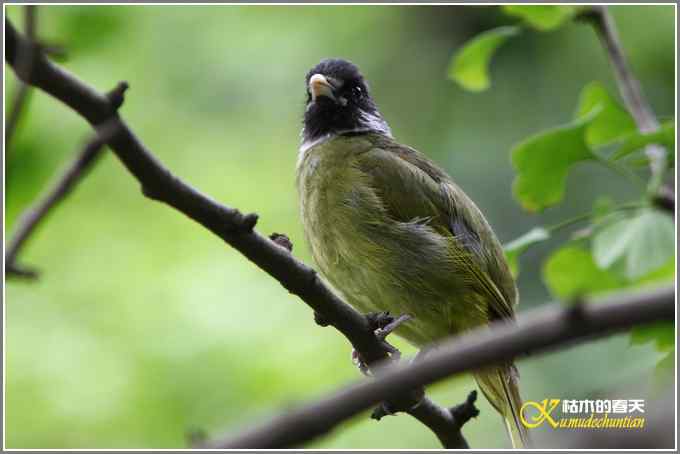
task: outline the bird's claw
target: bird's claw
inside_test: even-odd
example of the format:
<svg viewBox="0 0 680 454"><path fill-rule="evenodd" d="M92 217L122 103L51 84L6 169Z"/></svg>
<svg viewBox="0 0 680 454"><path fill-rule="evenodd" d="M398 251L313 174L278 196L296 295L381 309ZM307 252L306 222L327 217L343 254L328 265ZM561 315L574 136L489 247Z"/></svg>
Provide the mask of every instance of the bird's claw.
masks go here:
<svg viewBox="0 0 680 454"><path fill-rule="evenodd" d="M386 338L391 333L402 324L414 318L408 314L404 314L396 318L387 311L382 312L374 312L366 314L366 317L370 326L374 331L375 335L382 340Z"/></svg>
<svg viewBox="0 0 680 454"><path fill-rule="evenodd" d="M352 363L357 366L360 372L365 376L371 376L370 370L368 366L361 356L359 352L353 349L351 357Z"/></svg>
<svg viewBox="0 0 680 454"><path fill-rule="evenodd" d="M392 361L399 361L401 357L400 351L386 340L387 336L396 330L399 326L414 318L408 314L404 314L398 317L394 317L385 311L366 314L367 320L376 337L383 347L388 353ZM413 395L409 395L408 399L404 401L388 402L383 402L374 409L371 415L372 419L379 420L385 416L393 415L401 411L406 411L419 403L422 399L424 391L423 388L418 388ZM357 365L362 373L367 376L372 375L368 367L361 357L360 353L354 350L352 353L352 362Z"/></svg>
<svg viewBox="0 0 680 454"><path fill-rule="evenodd" d="M390 319L384 326L380 326L374 330L375 335L380 339L383 340L391 333L404 323L414 318L408 314L403 314L399 317L395 318L386 313L386 319Z"/></svg>
<svg viewBox="0 0 680 454"><path fill-rule="evenodd" d="M396 318L386 311L381 312L375 312L366 314L366 318L374 334L390 357L394 361L399 361L401 357L400 351L395 347L386 341L387 336L402 324L414 318L407 314L402 315ZM368 366L359 353L354 349L351 356L353 364L357 365L361 373L366 376L372 376Z"/></svg>
<svg viewBox="0 0 680 454"><path fill-rule="evenodd" d="M366 315L369 324L374 331L374 334L381 343L383 347L389 354L392 360L397 361L401 358L401 354L399 350L386 341L387 336L396 330L399 326L413 318L410 314L404 314L396 318L386 311L382 312L370 313Z"/></svg>

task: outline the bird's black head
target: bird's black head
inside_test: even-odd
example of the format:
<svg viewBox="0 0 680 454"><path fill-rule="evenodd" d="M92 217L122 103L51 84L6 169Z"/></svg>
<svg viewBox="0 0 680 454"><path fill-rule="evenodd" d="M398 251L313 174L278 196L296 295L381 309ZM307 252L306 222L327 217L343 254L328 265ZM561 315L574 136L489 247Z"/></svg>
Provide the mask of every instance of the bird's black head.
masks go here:
<svg viewBox="0 0 680 454"><path fill-rule="evenodd" d="M307 102L304 117L303 142L311 142L328 134L352 131L378 132L383 134L390 135L389 127L382 117L369 93L367 85L357 66L348 61L340 59L325 59L309 71L306 77L306 84Z"/></svg>

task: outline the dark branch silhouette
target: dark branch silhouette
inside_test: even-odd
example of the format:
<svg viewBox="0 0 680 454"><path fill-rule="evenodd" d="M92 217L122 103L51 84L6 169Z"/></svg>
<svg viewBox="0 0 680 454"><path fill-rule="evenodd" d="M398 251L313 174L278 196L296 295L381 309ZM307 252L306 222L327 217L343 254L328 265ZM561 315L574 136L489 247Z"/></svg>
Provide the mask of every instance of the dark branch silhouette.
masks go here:
<svg viewBox="0 0 680 454"><path fill-rule="evenodd" d="M6 274L30 278L38 277L37 271L17 265L17 257L22 247L41 222L45 219L54 207L67 196L93 165L99 156L103 146L103 142L98 136L86 143L76 158L67 168L49 191L22 214L17 224L14 235L5 252L5 258Z"/></svg>
<svg viewBox="0 0 680 454"><path fill-rule="evenodd" d="M281 283L288 291L298 296L328 323L339 330L350 342L366 364L372 367L389 359L389 351L382 340L377 337L368 319L343 301L319 278L314 270L295 258L279 238L276 242L253 230L258 218L256 214L246 214L213 201L176 177L143 145L117 113L122 101L122 94L128 84L122 83L108 95L100 93L48 59L38 46L24 37L6 19L5 24L5 58L21 80L46 92L70 107L84 118L102 135L108 135L107 144L130 172L139 182L144 195L173 207L211 231ZM454 414L430 401L416 388L390 400L390 407L398 410L403 409L431 429L447 448L463 448L468 446L460 432L463 423L456 420ZM17 64L21 55L29 55L31 60L30 71Z"/></svg>
<svg viewBox="0 0 680 454"><path fill-rule="evenodd" d="M495 322L490 329L481 328L462 336L446 341L421 360L409 364L397 363L380 370L375 380L361 382L340 391L331 396L293 410L242 433L204 444L204 448L237 448L241 449L256 448L270 449L298 446L329 431L341 422L379 402L408 391L416 387L426 385L462 372L469 371L521 356L543 352L560 346L571 345L579 341L591 340L625 330L635 325L675 319L674 291L672 287L640 293L615 295L591 304L580 303L570 306L555 304L518 317L517 323Z"/></svg>
<svg viewBox="0 0 680 454"><path fill-rule="evenodd" d="M592 7L593 15L593 22L597 31L600 36L614 71L622 98L633 117L639 129L643 132L652 132L658 129L659 124L642 92L640 84L632 72L628 61L620 41L615 23L608 10L607 6L598 5Z"/></svg>
<svg viewBox="0 0 680 454"><path fill-rule="evenodd" d="M9 150L9 146L16 130L22 113L30 95L30 85L20 81L13 99L6 123L5 136L5 157ZM36 27L37 17L35 5L28 5L24 7L25 19L25 30L27 40L34 42L36 41ZM26 71L30 72L30 58L26 58L26 62L18 62L18 65L24 66Z"/></svg>
<svg viewBox="0 0 680 454"><path fill-rule="evenodd" d="M615 22L610 13L607 6L597 4L582 16L592 23L603 44L615 75L621 96L627 108L631 114L640 132L645 133L650 133L659 130L659 123L650 105L644 96L639 82L633 74L619 38ZM667 152L664 147L654 144L650 144L644 149L649 160L651 173L650 189L654 191L652 195L654 202L661 208L674 213L675 195L660 189L667 164Z"/></svg>

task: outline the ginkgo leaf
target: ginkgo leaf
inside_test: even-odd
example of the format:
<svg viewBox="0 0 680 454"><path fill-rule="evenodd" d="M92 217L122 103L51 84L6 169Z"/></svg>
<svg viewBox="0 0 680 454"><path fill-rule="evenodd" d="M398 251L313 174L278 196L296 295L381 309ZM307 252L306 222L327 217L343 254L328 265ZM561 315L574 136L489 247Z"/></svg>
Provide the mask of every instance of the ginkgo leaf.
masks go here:
<svg viewBox="0 0 680 454"><path fill-rule="evenodd" d="M583 8L579 6L565 5L560 6L556 5L505 5L502 8L505 13L523 19L525 23L536 29L543 31L547 31L556 29L572 18Z"/></svg>
<svg viewBox="0 0 680 454"><path fill-rule="evenodd" d="M511 161L517 172L513 187L513 191L516 198L527 211L539 211L561 201L564 194L568 172L571 166L581 161L589 160L594 158L592 151L584 139L585 130L593 119L599 114L597 108L587 116L579 119L573 123L540 133L515 146L511 152Z"/></svg>
<svg viewBox="0 0 680 454"><path fill-rule="evenodd" d="M576 297L601 293L619 288L626 284L624 280L610 271L601 269L596 265L590 252L585 248L575 245L567 245L554 252L543 265L543 279L550 292L557 298L564 300Z"/></svg>
<svg viewBox="0 0 680 454"><path fill-rule="evenodd" d="M599 268L604 269L611 267L617 260L625 255L630 239L634 232L630 227L631 220L627 218L622 218L610 223L599 231L593 236L592 247L594 259Z"/></svg>
<svg viewBox="0 0 680 454"><path fill-rule="evenodd" d="M654 384L656 389L666 391L669 385L673 383L675 368L675 350L673 348L658 362L654 371Z"/></svg>
<svg viewBox="0 0 680 454"><path fill-rule="evenodd" d="M610 268L618 262L622 263L625 277L631 281L642 277L665 265L674 254L675 236L675 226L671 217L666 214L655 209L644 209L633 216L618 219L610 223L601 229L593 236L592 245L594 259L599 268L604 269Z"/></svg>
<svg viewBox="0 0 680 454"><path fill-rule="evenodd" d="M521 30L517 27L507 26L503 26L481 33L463 46L453 57L449 66L448 73L448 77L459 84L465 89L471 91L482 91L486 89L490 86L490 81L488 73L490 61L495 52L508 38L518 34Z"/></svg>
<svg viewBox="0 0 680 454"><path fill-rule="evenodd" d="M675 347L675 328L673 322L659 322L652 324L634 327L631 333L631 343L637 345L654 342L658 351L668 351Z"/></svg>
<svg viewBox="0 0 680 454"><path fill-rule="evenodd" d="M575 118L582 118L587 116L595 109L600 109L599 114L590 122L585 132L585 140L592 147L598 147L622 138L637 131L636 125L633 119L626 109L615 100L599 82L592 82L583 88L579 96L579 104Z"/></svg>
<svg viewBox="0 0 680 454"><path fill-rule="evenodd" d="M661 267L674 255L675 237L675 226L671 217L657 210L649 210L638 217L631 229L635 229L635 233L630 239L630 244L628 248L628 256L626 262L626 274L629 279L639 278Z"/></svg>

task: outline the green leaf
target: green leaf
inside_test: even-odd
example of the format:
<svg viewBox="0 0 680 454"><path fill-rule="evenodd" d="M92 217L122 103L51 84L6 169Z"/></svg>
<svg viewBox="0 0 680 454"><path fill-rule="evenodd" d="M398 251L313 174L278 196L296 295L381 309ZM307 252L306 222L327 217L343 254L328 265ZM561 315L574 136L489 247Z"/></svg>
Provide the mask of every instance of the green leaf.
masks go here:
<svg viewBox="0 0 680 454"><path fill-rule="evenodd" d="M672 155L675 148L675 125L674 121L670 121L661 125L660 130L646 134L638 132L631 134L625 138L622 144L612 155L610 159L615 160L620 159L653 143L664 146L668 149L669 156Z"/></svg>
<svg viewBox="0 0 680 454"><path fill-rule="evenodd" d="M657 210L650 210L638 217L633 227L636 233L632 238L628 250L628 258L626 262L626 274L631 279L639 278L661 267L674 255L675 235L675 224L670 216Z"/></svg>
<svg viewBox="0 0 680 454"><path fill-rule="evenodd" d="M627 218L623 218L610 223L599 231L593 238L592 245L593 256L598 267L602 269L606 269L610 267L619 259L625 255L630 239L634 232L630 227L631 220Z"/></svg>
<svg viewBox="0 0 680 454"><path fill-rule="evenodd" d="M675 234L675 226L671 217L655 209L644 209L634 216L615 220L600 230L594 235L592 244L593 254L597 265L602 269L610 268L621 260L624 264L624 273L627 279L632 280L638 279L665 265L674 254Z"/></svg>
<svg viewBox="0 0 680 454"><path fill-rule="evenodd" d="M675 368L675 349L671 349L664 358L663 358L658 362L654 371L654 380L656 388L665 391L668 386L673 383Z"/></svg>
<svg viewBox="0 0 680 454"><path fill-rule="evenodd" d="M591 150L584 140L584 132L591 121L597 116L599 112L595 111L571 124L540 133L515 146L511 152L511 161L517 172L513 187L513 191L516 198L527 211L538 211L555 204L561 201L563 197L569 168L577 162L589 160L595 158Z"/></svg>
<svg viewBox="0 0 680 454"><path fill-rule="evenodd" d="M523 235L508 243L504 247L505 254L512 274L516 277L519 275L519 271L518 260L520 255L530 246L546 240L550 238L550 234L549 231L542 227L535 227Z"/></svg>
<svg viewBox="0 0 680 454"><path fill-rule="evenodd" d="M597 82L591 82L582 89L579 98L579 105L577 111L576 118L582 118L587 116L595 109L599 108L600 112L587 127L585 139L588 144L592 147L598 147L619 139L636 131L636 126L634 121L626 109L621 106L607 91L601 83Z"/></svg>
<svg viewBox="0 0 680 454"><path fill-rule="evenodd" d="M634 327L631 332L631 345L642 345L653 341L657 350L662 351L668 351L673 349L675 345L675 327L673 322L660 322L652 324L639 326Z"/></svg>
<svg viewBox="0 0 680 454"><path fill-rule="evenodd" d="M520 31L519 27L505 26L486 31L480 34L464 45L464 47L457 52L452 59L448 71L448 77L462 86L466 90L478 92L487 89L490 84L488 73L489 64L492 57L497 48L505 42L509 37L517 35Z"/></svg>
<svg viewBox="0 0 680 454"><path fill-rule="evenodd" d="M635 285L640 287L647 286L651 284L657 284L661 282L667 282L675 280L675 266L676 262L675 257L675 253L671 256L664 265L645 275L635 281Z"/></svg>
<svg viewBox="0 0 680 454"><path fill-rule="evenodd" d="M632 329L630 335L630 341L631 345L642 345L652 343L657 351L667 353L657 364L654 371L654 381L656 387L664 387L671 381L675 368L675 326L673 322L660 322L652 324L637 326Z"/></svg>
<svg viewBox="0 0 680 454"><path fill-rule="evenodd" d="M597 267L589 251L579 246L569 245L561 248L554 252L543 265L543 279L552 295L563 300L586 295L602 293L622 287L626 283L615 274Z"/></svg>
<svg viewBox="0 0 680 454"><path fill-rule="evenodd" d="M556 29L572 18L583 7L575 6L536 5L535 5L507 5L502 7L503 11L507 14L521 18L530 26L541 31L547 31Z"/></svg>

